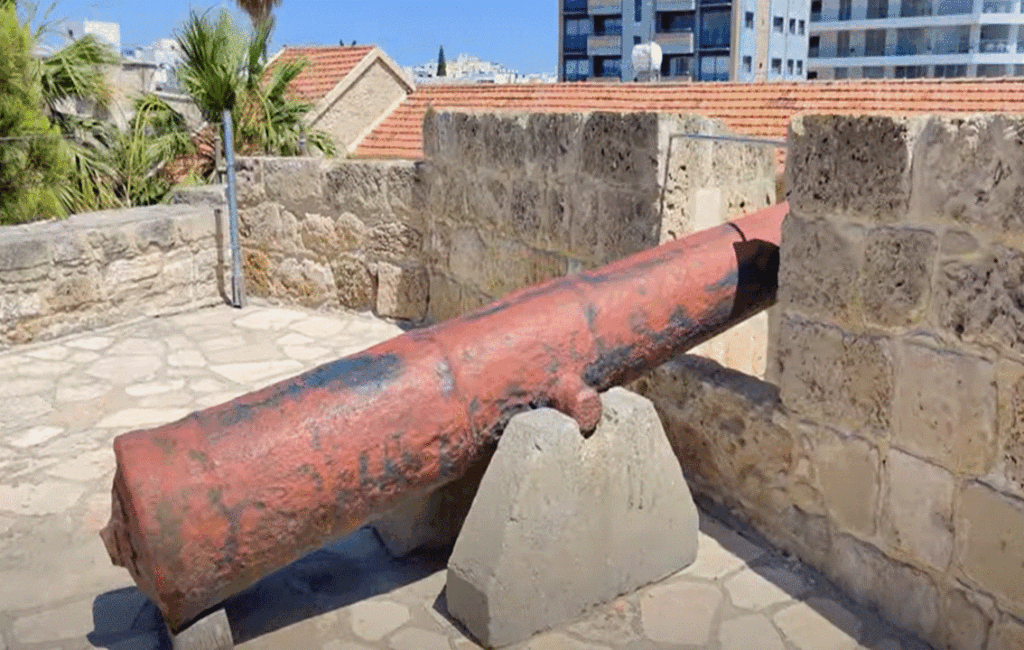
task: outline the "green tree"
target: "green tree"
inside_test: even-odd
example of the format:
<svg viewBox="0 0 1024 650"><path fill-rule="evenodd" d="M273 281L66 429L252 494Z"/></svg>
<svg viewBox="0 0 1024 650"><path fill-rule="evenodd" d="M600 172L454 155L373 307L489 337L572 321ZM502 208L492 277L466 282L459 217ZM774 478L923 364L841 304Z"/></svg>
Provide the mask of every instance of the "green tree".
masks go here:
<svg viewBox="0 0 1024 650"><path fill-rule="evenodd" d="M437 65L436 76L443 77L447 75L446 64L443 47L442 45L439 50L438 60Z"/></svg>
<svg viewBox="0 0 1024 650"><path fill-rule="evenodd" d="M228 110L232 115L237 150L244 154L262 153L280 155L294 155L299 153L304 130L303 117L312 105L292 100L286 92L289 84L307 64L304 60L288 61L267 70L262 55L270 34L270 26L266 23L259 25L252 36L248 37L235 27L228 13L222 10L216 19L193 12L177 36L184 58L178 70L179 82L195 102L206 120L211 123L220 123L223 111ZM337 150L329 135L321 131L312 131L305 135L309 145L330 156Z"/></svg>
<svg viewBox="0 0 1024 650"><path fill-rule="evenodd" d="M43 101L39 80L39 65L31 56L34 39L30 29L19 21L13 0L0 0L0 83L0 223L9 224L63 215L63 211L56 188L62 184L69 170L59 130L50 123L42 109Z"/></svg>
<svg viewBox="0 0 1024 650"><path fill-rule="evenodd" d="M281 0L236 0L238 5L251 19L254 29L258 30L262 27L266 27L271 32L274 22L272 10L281 4Z"/></svg>

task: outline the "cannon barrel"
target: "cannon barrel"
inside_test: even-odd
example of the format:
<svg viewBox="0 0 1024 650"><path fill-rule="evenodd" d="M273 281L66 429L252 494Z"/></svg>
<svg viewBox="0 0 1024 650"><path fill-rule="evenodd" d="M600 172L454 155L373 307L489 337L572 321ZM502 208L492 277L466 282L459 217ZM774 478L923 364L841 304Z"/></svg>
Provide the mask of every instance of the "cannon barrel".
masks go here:
<svg viewBox="0 0 1024 650"><path fill-rule="evenodd" d="M597 392L632 379L773 304L777 288L778 246L786 204L782 204L660 246L600 268L517 291L490 305L438 325L406 333L363 351L164 426L121 434L113 443L117 463L111 520L100 534L114 563L127 568L141 590L156 602L172 629L179 630L205 611L316 548L353 530L407 496L432 489L457 478L489 452L514 413L549 405L575 418L584 432L593 431L602 413Z"/></svg>

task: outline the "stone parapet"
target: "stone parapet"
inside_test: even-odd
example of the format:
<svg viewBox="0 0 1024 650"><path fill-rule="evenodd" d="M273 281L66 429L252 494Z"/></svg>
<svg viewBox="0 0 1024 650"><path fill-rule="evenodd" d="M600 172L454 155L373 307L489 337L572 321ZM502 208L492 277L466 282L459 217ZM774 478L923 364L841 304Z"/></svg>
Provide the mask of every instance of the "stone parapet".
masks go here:
<svg viewBox="0 0 1024 650"><path fill-rule="evenodd" d="M0 347L52 338L78 331L114 324L137 317L167 314L223 302L225 255L221 243L220 210L202 200L195 205L165 205L76 215L67 219L0 228Z"/></svg>

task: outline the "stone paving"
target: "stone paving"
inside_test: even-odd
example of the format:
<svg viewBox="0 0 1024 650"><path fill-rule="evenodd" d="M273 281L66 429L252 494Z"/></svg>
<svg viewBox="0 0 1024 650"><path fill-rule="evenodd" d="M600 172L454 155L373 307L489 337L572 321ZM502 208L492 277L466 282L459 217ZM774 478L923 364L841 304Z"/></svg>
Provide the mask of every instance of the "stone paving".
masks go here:
<svg viewBox="0 0 1024 650"><path fill-rule="evenodd" d="M155 608L134 587L126 571L111 565L97 533L109 517L113 469L112 438L127 430L164 423L402 333L398 326L364 315L319 313L254 305L241 311L223 307L132 323L0 352L0 633L0 650L72 650L101 647L117 650L156 650L170 647ZM697 562L677 575L597 609L578 622L538 636L514 648L532 650L711 648L723 650L919 650L927 647L898 634L871 613L849 602L816 574L757 541L756 535L703 513ZM466 650L478 647L444 611L445 556L419 555L401 561L390 558L371 530L365 528L297 562L230 600L226 607L240 648L287 650Z"/></svg>

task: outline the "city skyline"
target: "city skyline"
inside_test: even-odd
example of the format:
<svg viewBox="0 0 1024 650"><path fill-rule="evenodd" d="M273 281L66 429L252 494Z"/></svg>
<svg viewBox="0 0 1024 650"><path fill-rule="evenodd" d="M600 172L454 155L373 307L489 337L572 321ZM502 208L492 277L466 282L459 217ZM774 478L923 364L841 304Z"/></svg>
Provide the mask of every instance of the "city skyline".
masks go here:
<svg viewBox="0 0 1024 650"><path fill-rule="evenodd" d="M285 45L337 45L341 42L378 46L402 66L413 66L437 56L439 46L444 46L446 54L470 53L484 60L494 61L524 74L556 72L557 64L557 5L547 0L527 0L510 5L460 2L450 0L428 3L416 3L400 0L381 0L373 4L373 13L363 9L366 5L343 0L332 2L325 0L285 0L275 11L277 22L270 49L274 51ZM188 15L190 7L199 10L227 8L242 25L250 22L233 2L201 4L184 0L147 4L144 13L125 0L58 0L50 18L72 21L93 20L119 23L122 47L146 45L157 39L171 37ZM325 19L325 9L337 15L337 20Z"/></svg>

